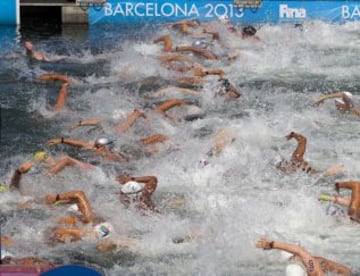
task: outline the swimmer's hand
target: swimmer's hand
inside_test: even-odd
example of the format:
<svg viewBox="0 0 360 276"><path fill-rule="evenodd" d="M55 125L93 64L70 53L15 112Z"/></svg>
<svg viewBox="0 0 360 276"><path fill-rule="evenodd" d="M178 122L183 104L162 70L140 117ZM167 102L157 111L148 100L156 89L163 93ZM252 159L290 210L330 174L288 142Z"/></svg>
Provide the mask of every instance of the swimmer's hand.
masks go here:
<svg viewBox="0 0 360 276"><path fill-rule="evenodd" d="M26 162L22 164L18 169L19 170L21 174L27 173L32 167L33 166L31 162Z"/></svg>
<svg viewBox="0 0 360 276"><path fill-rule="evenodd" d="M318 106L324 102L328 97L325 95L323 95L319 100L315 101L314 105L317 106Z"/></svg>
<svg viewBox="0 0 360 276"><path fill-rule="evenodd" d="M124 184L132 180L132 177L128 176L130 175L123 174L125 175L121 175L116 177L116 182L117 180L120 184Z"/></svg>
<svg viewBox="0 0 360 276"><path fill-rule="evenodd" d="M52 139L47 142L48 146L53 146L59 144L61 144L61 138L54 138L56 139Z"/></svg>
<svg viewBox="0 0 360 276"><path fill-rule="evenodd" d="M261 239L256 242L256 246L257 248L261 248L265 250L269 250L273 248L273 245L274 241L271 241L264 238Z"/></svg>
<svg viewBox="0 0 360 276"><path fill-rule="evenodd" d="M332 176L342 172L344 169L344 165L340 165L338 164L328 168L325 173L325 176Z"/></svg>
<svg viewBox="0 0 360 276"><path fill-rule="evenodd" d="M289 140L293 138L295 134L295 132L291 131L293 132L291 132L287 135L284 137L288 140Z"/></svg>
<svg viewBox="0 0 360 276"><path fill-rule="evenodd" d="M142 118L146 119L146 117L145 113L140 111L136 109L133 110L135 111L133 111L137 118L143 117Z"/></svg>

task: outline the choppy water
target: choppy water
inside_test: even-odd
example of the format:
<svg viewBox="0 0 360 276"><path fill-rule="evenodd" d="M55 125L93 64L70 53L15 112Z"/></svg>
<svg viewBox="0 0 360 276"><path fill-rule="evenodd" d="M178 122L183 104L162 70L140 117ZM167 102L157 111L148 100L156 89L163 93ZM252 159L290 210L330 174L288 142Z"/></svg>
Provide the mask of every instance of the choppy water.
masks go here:
<svg viewBox="0 0 360 276"><path fill-rule="evenodd" d="M91 200L94 210L113 224L117 233L134 238L136 242L132 250L124 249L104 254L95 252L94 243L85 242L49 247L44 242L44 234L55 222L64 210L45 209L17 210L17 203L25 201L19 194L7 192L0 195L2 233L12 236L16 244L7 250L18 256L33 255L56 261L90 264L102 268L107 275L282 275L285 267L278 251L263 251L255 248L255 241L263 237L289 242L299 242L312 253L355 267L359 266L358 238L359 226L344 219L326 216L325 211L327 204L317 202L317 197L321 192L332 193L335 180L360 179L359 119L337 113L332 100L315 109L312 104L323 92L345 90L353 92L355 105L359 103L360 71L360 39L359 24L333 25L317 22L304 24L303 32L290 25L262 25L257 34L264 42L255 44L237 38L218 27L228 47L241 49L241 56L233 62L218 61L205 63L208 68L222 68L230 80L243 95L238 100L229 102L220 97L214 97L218 84L217 77L208 77L197 99L206 115L203 119L173 123L148 110L149 124L139 121L134 129L120 136L116 134L111 125L120 121L135 108L142 109L149 103L161 99L151 99L150 95L166 85L174 75L161 67L157 57L162 53L162 45L151 42L159 35L170 33L176 45L192 43L191 38L182 36L163 27L139 26L104 26L87 29L77 26L66 27L43 26L39 28L1 29L0 72L1 129L0 182L9 183L13 171L20 163L31 159L35 150L46 149L58 156L64 153L86 160L89 155L65 146L47 148L46 143L49 139L63 136L91 141L104 133L116 140L116 147L132 156L132 161L127 164L101 163L96 170L90 172L67 169L54 178L38 175L22 177L27 191L37 196L82 188ZM154 200L162 215L142 216L135 211L124 208L118 200L119 185L114 180L115 176L125 172L136 176L156 175L159 181ZM332 165L342 164L346 167L343 174L332 177L310 176L302 173L283 175L272 167L271 162L278 154L289 160L296 143L283 137L291 131L301 132L309 139L305 157L315 169L323 170ZM55 70L73 77L76 81L70 88L68 98L69 112L56 113L50 108L55 102L60 85L35 81L33 76ZM39 50L52 55L64 56L81 62L52 65L32 64L25 59L22 42L30 38ZM211 158L208 166L200 168L199 161L214 144L213 133L222 128L228 130L236 139L220 156ZM163 147L160 153L150 156L145 155L136 140L157 132L167 135L178 145L175 149ZM74 121L95 117L102 119L102 129L82 128L71 132L67 129ZM200 237L189 243L174 244L172 240L195 232L200 233ZM177 108L170 113L182 118L192 112L191 108ZM175 206L170 201L175 198L185 200L183 205ZM215 43L214 51L219 53L225 50ZM108 54L105 60L96 57L104 52Z"/></svg>

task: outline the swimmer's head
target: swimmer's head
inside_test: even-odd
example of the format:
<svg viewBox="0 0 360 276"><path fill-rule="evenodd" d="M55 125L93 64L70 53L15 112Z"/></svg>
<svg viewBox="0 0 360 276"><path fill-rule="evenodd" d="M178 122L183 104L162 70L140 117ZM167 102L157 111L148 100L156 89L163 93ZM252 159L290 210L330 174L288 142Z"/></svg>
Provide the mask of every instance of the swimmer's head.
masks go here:
<svg viewBox="0 0 360 276"><path fill-rule="evenodd" d="M95 226L94 229L95 234L98 239L103 239L109 237L113 231L114 230L112 225L111 224L107 222L103 222Z"/></svg>
<svg viewBox="0 0 360 276"><path fill-rule="evenodd" d="M348 92L349 91L345 91L343 92L346 96L347 97L348 97L351 101L353 97L352 93ZM345 104L343 100L344 99L339 98L341 99L335 99L335 102L339 104L343 104L341 105Z"/></svg>
<svg viewBox="0 0 360 276"><path fill-rule="evenodd" d="M202 40L197 40L193 42L192 45L192 46L201 48L205 49L208 48L209 45L206 41Z"/></svg>
<svg viewBox="0 0 360 276"><path fill-rule="evenodd" d="M307 276L307 273L303 267L303 266L293 263L295 264L291 264L287 265L286 270L286 276Z"/></svg>
<svg viewBox="0 0 360 276"><path fill-rule="evenodd" d="M136 194L144 190L144 185L145 184L134 181L130 181L121 186L121 192L125 194Z"/></svg>
<svg viewBox="0 0 360 276"><path fill-rule="evenodd" d="M254 36L256 34L257 30L252 26L251 25L244 27L242 30L242 34L245 36Z"/></svg>
<svg viewBox="0 0 360 276"><path fill-rule="evenodd" d="M33 158L35 162L39 163L43 162L47 162L45 161L47 160L49 156L46 152L42 151L39 151L34 154L34 158Z"/></svg>
<svg viewBox="0 0 360 276"><path fill-rule="evenodd" d="M110 138L106 137L101 137L97 139L96 139L94 144L95 148L99 148L103 146L108 146L113 144L113 142Z"/></svg>
<svg viewBox="0 0 360 276"><path fill-rule="evenodd" d="M27 49L25 50L32 51L33 49L33 45L30 41L26 41L25 43L24 41L24 47Z"/></svg>
<svg viewBox="0 0 360 276"><path fill-rule="evenodd" d="M226 15L221 15L223 16L219 16L218 19L222 24L228 24L230 21L229 17Z"/></svg>

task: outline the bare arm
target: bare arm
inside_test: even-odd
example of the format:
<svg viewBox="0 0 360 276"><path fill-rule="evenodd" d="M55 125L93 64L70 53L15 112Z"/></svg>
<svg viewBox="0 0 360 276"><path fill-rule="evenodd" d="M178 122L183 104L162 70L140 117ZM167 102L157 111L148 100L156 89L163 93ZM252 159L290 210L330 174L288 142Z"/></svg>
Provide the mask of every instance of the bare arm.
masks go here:
<svg viewBox="0 0 360 276"><path fill-rule="evenodd" d="M43 74L39 76L38 77L39 80L50 81L60 81L64 83L70 83L72 82L70 78L64 75L62 75L54 73L49 73L47 74Z"/></svg>
<svg viewBox="0 0 360 276"><path fill-rule="evenodd" d="M335 187L338 192L341 188L349 189L352 190L351 196L351 200L350 205L348 209L348 214L352 220L353 219L359 222L360 216L360 182L354 181L348 181L344 182L339 182L335 183Z"/></svg>
<svg viewBox="0 0 360 276"><path fill-rule="evenodd" d="M15 170L11 179L10 186L10 190L17 190L21 193L22 193L21 180L21 178L22 174L27 173L32 167L32 163L28 162L24 163L20 166L20 167Z"/></svg>
<svg viewBox="0 0 360 276"><path fill-rule="evenodd" d="M86 223L92 222L94 218L91 206L89 201L84 192L79 190L58 194L51 194L45 197L47 204L52 204L56 202L57 201L64 201L70 203L76 203L78 206L80 212L82 213L83 217L83 222Z"/></svg>
<svg viewBox="0 0 360 276"><path fill-rule="evenodd" d="M154 43L157 43L162 41L163 43L164 41L164 51L167 52L171 52L172 48L172 42L171 38L167 35L165 35L160 37L159 37L154 40Z"/></svg>
<svg viewBox="0 0 360 276"><path fill-rule="evenodd" d="M307 272L310 276L323 276L324 274L321 268L319 261L308 252L306 250L299 246L291 244L275 241L271 241L264 239L262 239L258 241L257 240L256 247L266 249L264 250L277 249L287 251L287 252L292 253L300 257L302 262L306 268Z"/></svg>
<svg viewBox="0 0 360 276"><path fill-rule="evenodd" d="M87 149L93 149L94 147L94 143L89 143L84 141L71 139L67 138L56 138L48 141L48 146L51 146L59 144L65 144L76 147Z"/></svg>
<svg viewBox="0 0 360 276"><path fill-rule="evenodd" d="M335 92L337 93L333 93L322 96L320 99L315 102L315 105L319 105L325 101L326 100L334 98L343 98L344 94L343 92Z"/></svg>
<svg viewBox="0 0 360 276"><path fill-rule="evenodd" d="M137 120L137 119L142 118L146 119L146 117L144 113L136 109L127 117L127 119L123 122L121 123L116 126L116 129L118 133L123 133L127 131L130 127L134 125Z"/></svg>
<svg viewBox="0 0 360 276"><path fill-rule="evenodd" d="M320 194L318 198L318 200L323 201L330 201L346 207L350 206L350 199L345 198L337 196L328 195L324 194Z"/></svg>
<svg viewBox="0 0 360 276"><path fill-rule="evenodd" d="M61 87L61 88L58 95L57 101L54 107L54 109L58 111L61 110L64 105L65 105L67 98L69 83L64 83Z"/></svg>
<svg viewBox="0 0 360 276"><path fill-rule="evenodd" d="M205 49L192 46L183 46L179 47L176 47L175 50L177 52L189 52L189 51L206 59L213 60L217 60L218 58L214 53L210 51Z"/></svg>
<svg viewBox="0 0 360 276"><path fill-rule="evenodd" d="M90 119L80 120L80 121L76 123L71 125L70 128L70 130L83 126L98 126L100 124L101 120L96 118L94 118Z"/></svg>
<svg viewBox="0 0 360 276"><path fill-rule="evenodd" d="M346 266L327 259L322 257L316 257L318 256L314 257L319 261L321 267L324 272L333 272L337 274L335 275L347 276L351 276L351 269Z"/></svg>
<svg viewBox="0 0 360 276"><path fill-rule="evenodd" d="M93 168L93 166L87 163L82 162L79 160L66 156L67 157L63 157L53 165L47 169L48 173L52 175L56 174L62 170L67 166L76 166L82 169L89 169Z"/></svg>
<svg viewBox="0 0 360 276"><path fill-rule="evenodd" d="M292 132L285 137L289 140L293 138L294 138L298 141L298 145L296 149L292 155L292 160L301 161L303 161L303 156L306 150L306 144L307 140L304 136L300 134L295 132Z"/></svg>

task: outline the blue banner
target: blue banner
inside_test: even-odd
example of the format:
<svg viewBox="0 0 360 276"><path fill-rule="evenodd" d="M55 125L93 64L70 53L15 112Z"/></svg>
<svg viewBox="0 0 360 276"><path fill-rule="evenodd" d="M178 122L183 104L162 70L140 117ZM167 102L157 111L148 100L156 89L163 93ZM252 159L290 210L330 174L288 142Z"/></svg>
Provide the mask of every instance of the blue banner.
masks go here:
<svg viewBox="0 0 360 276"><path fill-rule="evenodd" d="M150 0L130 1L108 0L104 7L89 7L89 24L108 23L160 23L184 20L197 19L201 21L211 21L223 16L228 16L233 23L280 23L285 22L298 23L307 20L318 20L336 23L342 23L350 21L360 21L360 1L314 1L310 0L304 1L279 1L263 0L259 8L247 8L237 7L232 0L217 0L213 1L203 0L177 0L173 1L163 0Z"/></svg>
<svg viewBox="0 0 360 276"><path fill-rule="evenodd" d="M16 25L20 23L19 20L19 0L1 0L0 3L0 25Z"/></svg>

